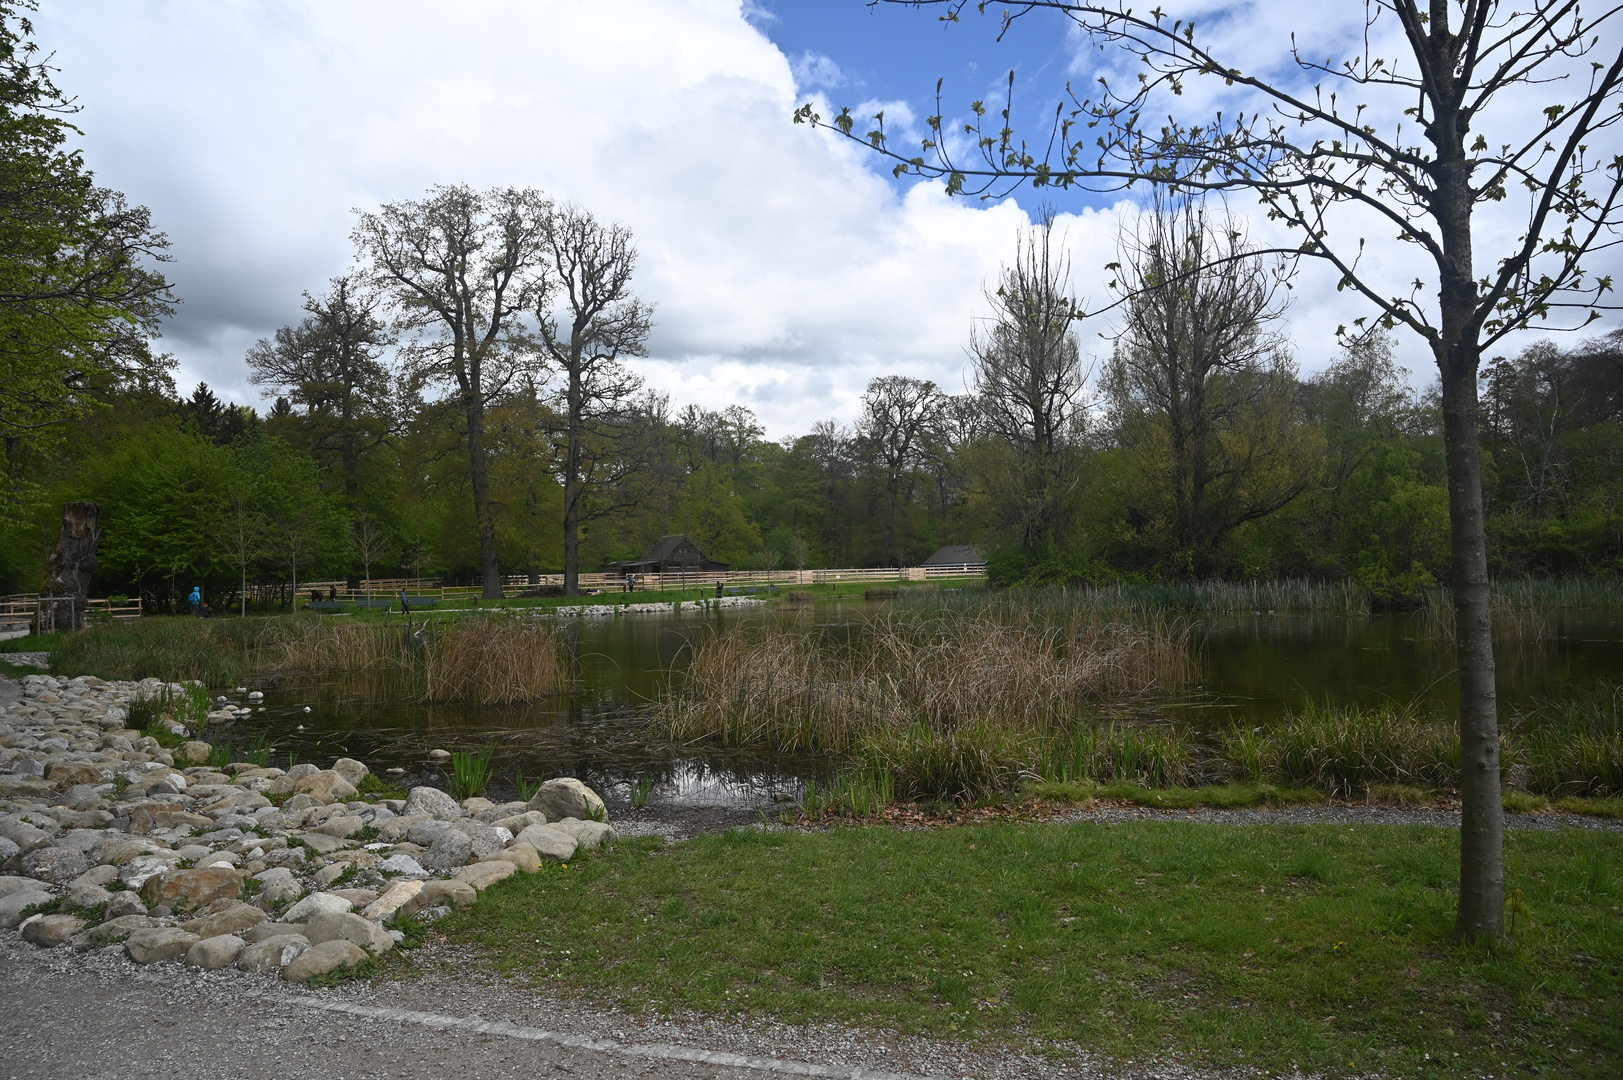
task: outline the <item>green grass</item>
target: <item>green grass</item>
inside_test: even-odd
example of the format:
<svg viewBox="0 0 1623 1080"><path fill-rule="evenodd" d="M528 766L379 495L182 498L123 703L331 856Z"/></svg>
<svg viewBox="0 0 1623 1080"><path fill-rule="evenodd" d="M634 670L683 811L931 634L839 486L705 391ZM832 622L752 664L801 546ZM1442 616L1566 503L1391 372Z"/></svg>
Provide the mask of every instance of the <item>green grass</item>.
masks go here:
<svg viewBox="0 0 1623 1080"><path fill-rule="evenodd" d="M668 850L652 839L624 840L611 852L509 879L485 892L476 910L435 923L453 942L480 946L491 967L629 1007L852 1023L1005 1045L1064 1039L1124 1060L1172 1056L1189 1063L1342 1076L1378 1072L1395 1076L1521 1075L1616 1076L1623 1057L1623 836L1589 832L1514 832L1506 837L1507 884L1525 895L1515 947L1455 946L1449 939L1455 901L1458 835L1449 830L1374 826L1231 827L1156 822L909 830L850 829L814 834L743 831L699 837Z"/></svg>
<svg viewBox="0 0 1623 1080"><path fill-rule="evenodd" d="M486 746L477 751L453 751L451 755L452 777L452 793L460 800L483 795L494 773L492 762L494 747Z"/></svg>

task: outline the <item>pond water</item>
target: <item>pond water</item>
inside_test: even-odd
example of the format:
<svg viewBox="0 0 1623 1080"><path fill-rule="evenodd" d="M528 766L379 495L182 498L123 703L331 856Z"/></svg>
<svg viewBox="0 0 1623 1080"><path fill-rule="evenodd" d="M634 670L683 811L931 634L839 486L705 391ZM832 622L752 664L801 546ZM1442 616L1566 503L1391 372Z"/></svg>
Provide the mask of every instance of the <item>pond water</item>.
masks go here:
<svg viewBox="0 0 1623 1080"><path fill-rule="evenodd" d="M646 720L646 706L661 694L695 634L752 620L797 619L840 628L881 610L882 602L826 602L806 607L765 607L564 621L581 673L579 690L544 702L510 706L447 705L418 702L397 676L256 682L267 695L263 708L218 735L242 745L261 733L272 738L278 763L290 752L302 761L357 756L377 769L404 768L406 779L444 785L443 771L428 760L428 751L496 747L496 795L513 795L515 773L527 777L578 776L622 806L641 777L655 784L653 803L752 806L768 803L775 792L796 793L807 779L827 777L832 764L824 758L670 743ZM1451 646L1426 633L1415 615L1358 617L1249 615L1203 619L1194 638L1200 673L1198 682L1174 696L1137 703L1131 713L1142 719L1187 723L1199 730L1267 723L1309 701L1370 704L1416 702L1424 712L1448 716L1458 700ZM1536 643L1500 647L1499 684L1504 716L1601 681L1623 681L1623 612L1574 612L1551 615L1553 633Z"/></svg>

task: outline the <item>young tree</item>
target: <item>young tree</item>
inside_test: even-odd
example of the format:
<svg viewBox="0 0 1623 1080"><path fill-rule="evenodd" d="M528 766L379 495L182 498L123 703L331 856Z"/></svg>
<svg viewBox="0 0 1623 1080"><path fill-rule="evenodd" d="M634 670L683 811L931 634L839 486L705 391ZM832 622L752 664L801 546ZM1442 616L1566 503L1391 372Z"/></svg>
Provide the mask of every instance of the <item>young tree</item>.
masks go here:
<svg viewBox="0 0 1623 1080"><path fill-rule="evenodd" d="M544 354L559 374L557 405L562 453L558 471L563 487L564 594L579 595L580 531L582 522L635 507L643 494L636 480L646 477L646 464L634 443L648 432L636 404L643 380L624 365L622 358L645 355L652 311L628 289L638 256L627 230L618 225L604 226L583 209L567 205L547 215L543 232L546 264L546 289L537 295L537 315Z"/></svg>
<svg viewBox="0 0 1623 1080"><path fill-rule="evenodd" d="M362 559L365 583L366 598L371 598L370 571L371 564L382 561L387 555L393 541L370 512L362 512L355 517L351 529L351 542L354 553Z"/></svg>
<svg viewBox="0 0 1623 1080"><path fill-rule="evenodd" d="M1015 261L1002 267L996 289L986 293L995 313L990 330L973 335L970 350L979 429L994 438L985 488L994 517L992 527L1027 548L1053 540L1065 521L1079 481L1085 377L1073 324L1083 311L1069 290L1069 258L1054 245L1055 214L1046 207L1038 224L1018 240Z"/></svg>
<svg viewBox="0 0 1623 1080"><path fill-rule="evenodd" d="M1153 539L1178 572L1206 575L1218 568L1217 546L1239 526L1272 514L1300 496L1317 478L1321 455L1316 434L1300 422L1294 398L1296 383L1283 339L1268 329L1281 313L1281 279L1247 245L1235 221L1212 222L1200 200L1157 197L1132 230L1123 228L1117 286L1124 294L1119 335L1107 379L1119 438L1126 443L1141 483L1131 485L1128 502L1140 511Z"/></svg>
<svg viewBox="0 0 1623 1080"><path fill-rule="evenodd" d="M233 477L228 487L226 511L217 533L221 545L239 569L240 615L246 618L246 581L248 568L264 553L266 542L266 524L262 514L253 507L254 493L251 478L240 473Z"/></svg>
<svg viewBox="0 0 1623 1080"><path fill-rule="evenodd" d="M386 204L376 213L362 213L352 237L365 269L363 280L386 295L394 304L396 329L405 337L400 356L410 377L420 385L452 385L463 423L479 543L484 598L502 597L494 521L489 499L485 412L520 372L532 369L539 359L521 321L544 295L543 262L551 204L535 189L498 188L483 193L463 185L434 187L425 200Z"/></svg>
<svg viewBox="0 0 1623 1080"><path fill-rule="evenodd" d="M1587 273L1587 256L1612 241L1623 216L1623 158L1591 148L1598 136L1617 122L1623 90L1623 49L1611 31L1623 10L1613 6L1588 19L1577 0L1371 0L1365 33L1350 38L1344 60L1293 51L1296 71L1252 71L1196 34L1193 22L1153 9L1071 0L1023 0L1004 9L1004 31L1027 13L1053 11L1089 42L1122 50L1136 77L1119 90L1104 79L1096 96L1063 101L1039 157L1012 128L1013 72L1000 132L983 131L979 101L969 131L981 160L960 165L938 114L918 157L889 150L881 116L874 131L858 137L848 108L829 123L896 161L895 172L942 177L953 194L1021 183L1108 188L1139 181L1180 190L1249 191L1270 217L1300 237L1288 253L1329 265L1340 286L1362 295L1385 328L1406 327L1427 345L1439 367L1449 488L1462 765L1461 883L1455 933L1461 940L1503 934L1503 815L1476 379L1484 348L1536 322L1570 327L1598 315L1612 278ZM1428 269L1401 287L1363 259L1367 238L1406 271L1418 261ZM1496 215L1518 214L1519 226L1479 230L1477 211L1497 205ZM942 9L956 22L965 0L881 0ZM1212 110L1192 113L1184 90L1202 78ZM1475 249L1479 234L1514 237L1484 260ZM795 120L823 123L809 104Z"/></svg>
<svg viewBox="0 0 1623 1080"><path fill-rule="evenodd" d="M911 497L915 471L923 462L923 452L944 405L944 395L932 381L893 375L871 379L862 400L862 414L857 424L860 451L870 466L878 472L884 500L882 557L888 565L901 566L905 557L900 532L901 505Z"/></svg>
<svg viewBox="0 0 1623 1080"><path fill-rule="evenodd" d="M348 274L331 279L328 295L317 297L304 293L307 316L299 325L279 328L271 340L261 339L246 353L251 383L266 386L265 396L284 395L303 408L317 454L337 453L347 496L353 501L359 488L357 471L361 455L384 439L392 427L393 391L390 371L379 357L393 342L377 313L382 299L361 287Z"/></svg>

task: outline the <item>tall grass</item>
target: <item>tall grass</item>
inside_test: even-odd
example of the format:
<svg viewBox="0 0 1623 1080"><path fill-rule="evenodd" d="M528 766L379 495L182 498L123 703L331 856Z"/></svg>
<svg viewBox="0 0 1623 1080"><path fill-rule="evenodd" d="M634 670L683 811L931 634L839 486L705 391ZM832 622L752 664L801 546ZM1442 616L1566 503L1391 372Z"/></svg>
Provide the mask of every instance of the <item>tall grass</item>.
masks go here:
<svg viewBox="0 0 1623 1080"><path fill-rule="evenodd" d="M110 680L138 680L153 677L169 682L196 680L210 686L235 685L244 672L240 621L208 620L185 617L150 617L92 626L79 633L56 636L50 639L52 667L55 672L72 675L91 674Z"/></svg>
<svg viewBox="0 0 1623 1080"><path fill-rule="evenodd" d="M1303 579L1282 579L1269 581L1243 582L1220 581L1130 584L1018 590L1003 595L1029 610L1084 614L1094 617L1152 613L1180 614L1312 612L1345 615L1368 614L1368 601L1363 590L1349 582L1322 582ZM924 610L944 610L974 608L985 594L975 590L919 590L904 591L897 605Z"/></svg>
<svg viewBox="0 0 1623 1080"><path fill-rule="evenodd" d="M979 723L1032 734L1067 726L1096 704L1123 700L1183 683L1193 672L1186 625L1154 617L1136 625L1076 616L1053 620L993 598L960 613L938 614L903 610L837 629L774 624L728 628L694 644L688 668L663 703L664 724L680 739L716 738L728 745L765 744L784 751L851 751L918 724L942 737Z"/></svg>
<svg viewBox="0 0 1623 1080"><path fill-rule="evenodd" d="M1349 796L1376 784L1452 785L1458 781L1459 747L1453 724L1419 716L1413 707L1334 707L1311 704L1301 713L1260 732L1235 732L1225 738L1222 753L1234 775L1251 782L1277 782L1321 788L1332 795Z"/></svg>
<svg viewBox="0 0 1623 1080"><path fill-rule="evenodd" d="M498 618L457 620L436 625L428 638L420 662L425 698L438 701L467 701L484 704L504 704L534 700L560 691L568 686L569 669L562 637L553 623Z"/></svg>
<svg viewBox="0 0 1623 1080"><path fill-rule="evenodd" d="M475 752L453 751L451 757L453 794L460 800L483 795L494 773L492 762L494 747L486 746Z"/></svg>
<svg viewBox="0 0 1623 1080"><path fill-rule="evenodd" d="M1512 764L1526 767L1528 789L1554 797L1573 795L1609 796L1623 794L1623 686L1597 688L1564 702L1548 704L1516 720L1512 736Z"/></svg>

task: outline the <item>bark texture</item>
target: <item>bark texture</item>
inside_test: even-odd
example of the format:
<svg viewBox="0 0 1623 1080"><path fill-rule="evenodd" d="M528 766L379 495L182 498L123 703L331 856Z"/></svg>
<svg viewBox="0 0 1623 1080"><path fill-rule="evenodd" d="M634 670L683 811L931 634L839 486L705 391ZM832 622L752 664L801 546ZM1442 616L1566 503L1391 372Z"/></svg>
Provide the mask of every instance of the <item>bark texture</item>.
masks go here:
<svg viewBox="0 0 1623 1080"><path fill-rule="evenodd" d="M41 632L79 630L84 628L86 607L90 581L98 565L96 551L101 534L98 523L99 505L93 502L69 502L64 505L59 544L50 559L43 597L57 599L57 603L41 603Z"/></svg>

